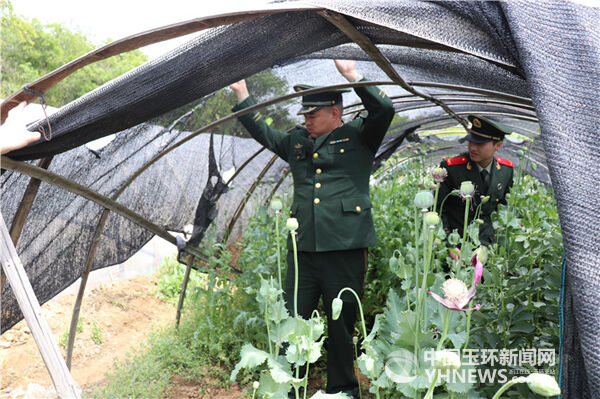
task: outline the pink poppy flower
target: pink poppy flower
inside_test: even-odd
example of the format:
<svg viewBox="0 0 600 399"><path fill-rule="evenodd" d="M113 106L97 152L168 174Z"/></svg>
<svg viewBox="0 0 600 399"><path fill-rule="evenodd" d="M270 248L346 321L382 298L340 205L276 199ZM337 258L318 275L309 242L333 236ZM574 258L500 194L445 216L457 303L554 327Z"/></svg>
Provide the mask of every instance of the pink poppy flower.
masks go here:
<svg viewBox="0 0 600 399"><path fill-rule="evenodd" d="M443 284L444 298L432 292L428 292L433 298L447 308L454 311L459 311L480 310L480 304L478 304L473 308L464 308L469 304L476 294L476 286L481 279L483 271L483 264L480 258L480 252L477 250L471 260L472 265L475 267L474 276L474 284L468 289L463 281L454 278L446 280Z"/></svg>

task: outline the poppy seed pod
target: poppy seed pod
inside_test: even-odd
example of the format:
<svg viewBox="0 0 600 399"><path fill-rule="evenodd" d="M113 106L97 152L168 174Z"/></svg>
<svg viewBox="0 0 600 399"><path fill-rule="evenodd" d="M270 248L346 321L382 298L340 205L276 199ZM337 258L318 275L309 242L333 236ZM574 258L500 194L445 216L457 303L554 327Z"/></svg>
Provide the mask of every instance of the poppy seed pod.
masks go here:
<svg viewBox="0 0 600 399"><path fill-rule="evenodd" d="M434 367L441 371L453 370L457 370L461 368L461 363L460 356L454 351L445 350L435 351L434 358Z"/></svg>
<svg viewBox="0 0 600 399"><path fill-rule="evenodd" d="M271 202L271 209L275 210L273 211L278 211L282 209L282 203L280 200L276 199L272 201Z"/></svg>
<svg viewBox="0 0 600 399"><path fill-rule="evenodd" d="M299 226L298 221L296 218L288 218L287 220L286 227L289 229L287 230L293 231L297 230Z"/></svg>
<svg viewBox="0 0 600 399"><path fill-rule="evenodd" d="M427 212L424 216L424 220L426 225L430 228L433 228L439 224L440 219L437 213L438 212Z"/></svg>
<svg viewBox="0 0 600 399"><path fill-rule="evenodd" d="M559 386L555 379L551 376L546 374L536 373L531 373L526 379L527 383L529 387L533 392L546 397L559 395L561 391Z"/></svg>
<svg viewBox="0 0 600 399"><path fill-rule="evenodd" d="M490 196L489 195L487 196L481 196L481 204L485 204L486 203L490 200Z"/></svg>
<svg viewBox="0 0 600 399"><path fill-rule="evenodd" d="M337 297L333 299L332 304L332 319L336 321L339 317L341 313L343 306L343 302L339 297L338 299Z"/></svg>
<svg viewBox="0 0 600 399"><path fill-rule="evenodd" d="M461 184L460 190L460 194L464 197L471 197L474 191L474 186L472 182L470 181L463 181Z"/></svg>
<svg viewBox="0 0 600 399"><path fill-rule="evenodd" d="M260 386L259 381L254 381L253 384L253 389L256 390L260 387L258 386Z"/></svg>
<svg viewBox="0 0 600 399"><path fill-rule="evenodd" d="M448 240L449 244L456 246L460 242L461 238L459 234L455 231L454 231L448 236Z"/></svg>
<svg viewBox="0 0 600 399"><path fill-rule="evenodd" d="M422 209L430 208L433 204L434 200L433 194L429 191L420 191L415 195L414 199L414 203L415 207Z"/></svg>

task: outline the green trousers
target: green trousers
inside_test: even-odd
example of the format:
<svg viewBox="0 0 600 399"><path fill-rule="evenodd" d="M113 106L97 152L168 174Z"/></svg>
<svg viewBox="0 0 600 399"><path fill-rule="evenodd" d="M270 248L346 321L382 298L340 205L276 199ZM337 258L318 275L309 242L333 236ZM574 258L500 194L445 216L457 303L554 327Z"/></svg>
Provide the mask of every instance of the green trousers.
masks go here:
<svg viewBox="0 0 600 399"><path fill-rule="evenodd" d="M307 320L317 307L319 299L322 295L328 326L327 351L327 393L348 392L355 392L358 386L354 373L353 363L354 353L352 340L357 313L357 301L352 293L345 291L341 298L344 303L341 315L338 320L331 320L331 303L343 287L350 287L361 296L367 265L367 250L363 248L350 250L321 252L298 252L298 314ZM285 298L288 310L292 316L294 311L294 266L293 251L288 247L287 261L288 267L285 285Z"/></svg>

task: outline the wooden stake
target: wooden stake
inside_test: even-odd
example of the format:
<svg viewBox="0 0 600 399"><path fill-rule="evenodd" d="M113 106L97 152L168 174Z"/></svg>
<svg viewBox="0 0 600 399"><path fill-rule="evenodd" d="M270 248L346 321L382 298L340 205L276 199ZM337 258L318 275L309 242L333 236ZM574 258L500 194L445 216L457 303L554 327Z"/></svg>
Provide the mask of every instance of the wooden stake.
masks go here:
<svg viewBox="0 0 600 399"><path fill-rule="evenodd" d="M0 261L6 276L36 343L52 380L57 393L60 398L81 398L81 390L70 374L56 342L48 325L42 315L39 303L12 241L9 232L2 216L0 214Z"/></svg>

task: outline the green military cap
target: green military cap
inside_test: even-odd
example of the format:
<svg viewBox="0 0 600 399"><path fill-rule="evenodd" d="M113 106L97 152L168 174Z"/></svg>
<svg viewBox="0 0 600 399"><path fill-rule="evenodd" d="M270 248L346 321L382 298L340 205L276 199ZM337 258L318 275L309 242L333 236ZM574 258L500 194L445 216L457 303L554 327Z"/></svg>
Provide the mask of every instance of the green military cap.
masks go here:
<svg viewBox="0 0 600 399"><path fill-rule="evenodd" d="M314 112L324 106L330 106L342 103L342 93L351 91L347 89L339 89L319 93L306 95L302 97L302 107L297 114L306 114ZM316 87L302 84L298 84L293 87L296 92L316 88Z"/></svg>
<svg viewBox="0 0 600 399"><path fill-rule="evenodd" d="M511 130L507 127L497 122L478 115L468 115L467 117L471 125L465 140L476 143L484 143L490 141L498 142L503 140L505 135L511 133Z"/></svg>

